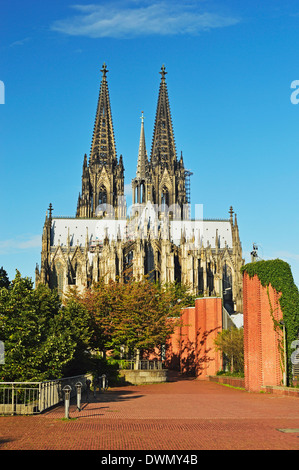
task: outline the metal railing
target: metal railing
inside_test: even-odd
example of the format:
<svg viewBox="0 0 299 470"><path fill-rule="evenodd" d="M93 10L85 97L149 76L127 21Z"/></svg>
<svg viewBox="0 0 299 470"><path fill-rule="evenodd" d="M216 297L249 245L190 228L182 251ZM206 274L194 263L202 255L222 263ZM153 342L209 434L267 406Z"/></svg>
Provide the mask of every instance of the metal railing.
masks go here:
<svg viewBox="0 0 299 470"><path fill-rule="evenodd" d="M81 380L84 389L86 386L86 379L92 377L88 374L86 375L82 375L60 379L41 382L0 382L0 414L14 414L19 415L23 414L28 415L40 413L62 402L64 398L62 390L65 385L70 385L72 388L71 396L76 396L76 389L75 384Z"/></svg>
<svg viewBox="0 0 299 470"><path fill-rule="evenodd" d="M150 360L138 360L140 361L132 360L122 360L120 361L119 362L119 367L120 369L133 370L161 370L164 368L164 364L162 361Z"/></svg>
<svg viewBox="0 0 299 470"><path fill-rule="evenodd" d="M39 382L4 382L0 384L0 414L32 414L36 413L39 407Z"/></svg>

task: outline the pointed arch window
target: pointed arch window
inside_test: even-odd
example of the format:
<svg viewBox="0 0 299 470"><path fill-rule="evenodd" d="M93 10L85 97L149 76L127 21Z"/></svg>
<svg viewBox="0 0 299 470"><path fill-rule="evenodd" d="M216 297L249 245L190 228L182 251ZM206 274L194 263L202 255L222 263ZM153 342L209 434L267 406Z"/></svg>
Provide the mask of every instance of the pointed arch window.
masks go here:
<svg viewBox="0 0 299 470"><path fill-rule="evenodd" d="M145 184L143 181L140 185L140 199L141 203L144 203L145 201Z"/></svg>
<svg viewBox="0 0 299 470"><path fill-rule="evenodd" d="M54 266L54 287L56 287L58 291L58 294L61 296L63 292L63 288L64 286L63 284L64 272L62 263L59 261L57 261Z"/></svg>
<svg viewBox="0 0 299 470"><path fill-rule="evenodd" d="M104 204L108 203L107 202L107 191L105 187L103 186L101 186L99 192L99 205Z"/></svg>
<svg viewBox="0 0 299 470"><path fill-rule="evenodd" d="M161 197L161 205L165 207L165 206L169 206L169 194L168 190L165 185L162 190Z"/></svg>

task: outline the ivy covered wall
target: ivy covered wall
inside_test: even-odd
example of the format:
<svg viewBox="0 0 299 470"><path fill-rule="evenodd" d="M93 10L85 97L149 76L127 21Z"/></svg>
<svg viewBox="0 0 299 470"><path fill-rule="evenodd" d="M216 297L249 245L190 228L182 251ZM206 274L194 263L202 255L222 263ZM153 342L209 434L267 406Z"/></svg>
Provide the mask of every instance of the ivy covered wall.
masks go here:
<svg viewBox="0 0 299 470"><path fill-rule="evenodd" d="M270 284L281 295L279 300L281 309L283 314L283 320L285 324L286 331L287 353L288 363L287 367L288 371L288 379L290 386L292 382L292 369L291 356L295 349L291 347L292 342L299 339L299 294L298 287L295 285L291 269L289 264L279 259L265 261L264 260L244 265L241 269L242 273L246 272L250 278L254 277L256 275L264 287L268 287ZM281 325L274 320L274 328L282 328Z"/></svg>

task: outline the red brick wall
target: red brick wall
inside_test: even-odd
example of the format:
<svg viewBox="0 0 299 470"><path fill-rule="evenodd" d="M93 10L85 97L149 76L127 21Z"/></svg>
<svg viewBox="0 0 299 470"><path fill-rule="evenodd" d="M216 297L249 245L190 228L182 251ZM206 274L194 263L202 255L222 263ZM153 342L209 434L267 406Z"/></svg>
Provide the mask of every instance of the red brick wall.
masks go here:
<svg viewBox="0 0 299 470"><path fill-rule="evenodd" d="M275 330L272 316L278 321L283 318L279 302L280 294L275 291L270 284L269 289L269 296L268 298L267 287L262 286L257 276L250 278L247 273L244 273L243 280L243 303L244 325L244 360L245 388L250 391L260 391L262 387L272 385L281 385L283 377L281 367L281 354L279 348L279 344L282 340L281 330ZM272 307L272 315L271 312L270 302Z"/></svg>
<svg viewBox="0 0 299 470"><path fill-rule="evenodd" d="M166 363L169 368L178 369L183 373L193 375L201 379L205 379L209 375L215 375L217 371L221 369L222 364L221 359L221 354L215 350L214 340L218 333L222 328L222 303L221 298L209 297L211 298L198 298L195 302L195 307L183 308L181 317L182 321L182 326L176 329L168 344L167 351L167 358Z"/></svg>

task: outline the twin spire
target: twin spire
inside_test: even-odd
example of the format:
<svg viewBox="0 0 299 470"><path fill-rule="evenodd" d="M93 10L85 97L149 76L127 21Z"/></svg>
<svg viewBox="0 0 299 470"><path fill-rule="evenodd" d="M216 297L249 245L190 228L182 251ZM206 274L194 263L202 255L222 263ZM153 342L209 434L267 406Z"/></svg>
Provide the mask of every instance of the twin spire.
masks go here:
<svg viewBox="0 0 299 470"><path fill-rule="evenodd" d="M151 202L159 205L163 203L169 205L178 203L182 207L186 200L185 187L185 176L182 158L177 160L174 136L166 80L166 72L164 64L160 70L161 77L150 158L148 158L145 141L144 116L142 111L140 137L136 176L132 185L133 192L138 195L132 199L142 203ZM91 146L89 161L84 156L82 180L82 194L79 194L77 210L77 217L95 217L98 205L108 204L116 209L119 198L124 196L124 169L121 155L118 162L117 157L107 77L108 70L105 62L101 70L102 74Z"/></svg>
<svg viewBox="0 0 299 470"><path fill-rule="evenodd" d="M144 127L144 117L142 111L140 137L136 177L132 180L133 200L133 204L145 204L149 201L157 206L170 207L176 206L176 217L184 216L184 206L188 203L186 191L186 172L184 168L183 157L178 161L176 151L166 80L166 73L165 66L163 65L160 72L161 76L155 120L151 152L149 160L146 149ZM135 210L139 213L139 207Z"/></svg>
<svg viewBox="0 0 299 470"><path fill-rule="evenodd" d="M168 166L172 166L177 159L176 154L176 150L169 101L168 92L165 77L167 73L163 64L160 72L161 76L161 80L160 84L156 114L151 153L151 161L154 166L161 162Z"/></svg>
<svg viewBox="0 0 299 470"><path fill-rule="evenodd" d="M167 87L165 77L167 73L163 64L160 71L161 77L155 121L150 161L153 166L161 163L166 166L173 166L177 159L174 135ZM141 122L141 128L139 148L136 178L140 178L144 179L147 173L148 159L145 143L144 126L144 117L142 111Z"/></svg>
<svg viewBox="0 0 299 470"><path fill-rule="evenodd" d="M104 63L101 70L102 74L102 78L99 95L95 121L91 147L90 156L90 163L94 163L97 161L104 165L116 161L117 157L112 118L109 93L106 75L108 71L106 64Z"/></svg>
<svg viewBox="0 0 299 470"><path fill-rule="evenodd" d="M103 164L117 160L114 132L107 79L108 68L104 62L101 70L102 76L96 115L92 140L90 155L90 162L93 163L97 161ZM154 166L160 161L167 165L172 165L176 159L176 151L167 87L165 77L167 73L163 64L160 72L161 78L155 122L150 160ZM140 140L137 169L136 177L144 177L148 158L146 151L144 129L144 117L142 111Z"/></svg>

